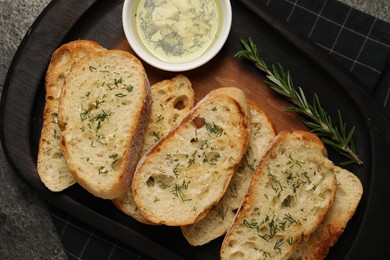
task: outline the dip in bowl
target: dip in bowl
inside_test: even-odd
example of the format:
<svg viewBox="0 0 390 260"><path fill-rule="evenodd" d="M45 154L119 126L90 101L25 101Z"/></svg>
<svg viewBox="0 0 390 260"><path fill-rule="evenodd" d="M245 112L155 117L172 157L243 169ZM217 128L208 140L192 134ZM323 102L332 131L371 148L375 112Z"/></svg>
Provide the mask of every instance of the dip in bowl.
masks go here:
<svg viewBox="0 0 390 260"><path fill-rule="evenodd" d="M125 0L122 17L123 26L126 37L131 47L138 56L147 63L157 68L168 71L185 71L194 69L206 63L214 57L220 50L223 46L229 34L232 21L231 5L229 0Z"/></svg>

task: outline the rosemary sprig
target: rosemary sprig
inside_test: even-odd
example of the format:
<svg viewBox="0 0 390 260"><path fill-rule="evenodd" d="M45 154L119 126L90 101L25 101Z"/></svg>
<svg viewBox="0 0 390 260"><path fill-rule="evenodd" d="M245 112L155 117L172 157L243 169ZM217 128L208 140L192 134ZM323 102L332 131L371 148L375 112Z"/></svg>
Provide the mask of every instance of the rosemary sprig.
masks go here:
<svg viewBox="0 0 390 260"><path fill-rule="evenodd" d="M278 93L286 97L294 105L287 110L304 115L307 120L302 120L304 124L308 126L324 143L332 147L342 155L350 160L342 164L354 163L353 162L359 165L363 164L356 153L353 141L353 137L355 130L355 126L348 132L346 125L343 121L340 111L338 111L339 121L339 127L333 125L332 119L321 105L317 94L314 94L313 104L309 104L301 87L295 88L289 73L285 71L280 64L272 65L271 69L267 66L265 62L260 56L256 46L250 37L247 42L242 39L241 42L244 48L235 54L235 57L244 58L249 60L254 63L257 68L266 73L266 83L274 90Z"/></svg>

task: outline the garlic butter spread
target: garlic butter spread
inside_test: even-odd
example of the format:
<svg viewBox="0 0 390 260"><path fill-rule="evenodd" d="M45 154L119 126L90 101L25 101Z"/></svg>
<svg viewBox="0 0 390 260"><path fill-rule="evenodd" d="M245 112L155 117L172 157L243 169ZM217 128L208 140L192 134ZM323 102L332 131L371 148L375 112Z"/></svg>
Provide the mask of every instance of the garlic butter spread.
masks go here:
<svg viewBox="0 0 390 260"><path fill-rule="evenodd" d="M216 37L220 15L216 0L140 0L136 13L134 16L136 26L140 39L148 50L163 61L173 63L180 63L192 61L202 55L213 42Z"/></svg>

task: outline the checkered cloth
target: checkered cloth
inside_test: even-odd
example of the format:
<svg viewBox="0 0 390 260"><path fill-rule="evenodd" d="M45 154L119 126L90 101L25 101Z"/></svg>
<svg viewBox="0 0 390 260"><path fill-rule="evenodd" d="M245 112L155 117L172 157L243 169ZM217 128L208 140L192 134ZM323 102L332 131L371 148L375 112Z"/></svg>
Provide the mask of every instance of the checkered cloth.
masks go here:
<svg viewBox="0 0 390 260"><path fill-rule="evenodd" d="M54 224L56 227L69 260L85 260L89 259L98 260L120 260L124 259L129 260L135 259L139 260L148 259L146 256L134 249L121 242L114 239L69 215L50 205L49 209L51 213Z"/></svg>
<svg viewBox="0 0 390 260"><path fill-rule="evenodd" d="M373 94L384 107L390 116L390 102L389 98L390 86L390 25L369 15L365 14L339 2L332 0L252 0L261 2L275 15L286 21L310 39L330 53L335 59L349 70L362 83L361 86L368 92ZM55 208L51 208L52 217L57 228L66 251L70 259L147 259L143 254L81 222Z"/></svg>
<svg viewBox="0 0 390 260"><path fill-rule="evenodd" d="M367 92L372 93L385 108L388 115L390 114L390 24L369 15L361 12L349 6L333 0L257 0L267 6L270 12L289 23L297 30L324 49L341 64L349 70L362 84L360 84Z"/></svg>

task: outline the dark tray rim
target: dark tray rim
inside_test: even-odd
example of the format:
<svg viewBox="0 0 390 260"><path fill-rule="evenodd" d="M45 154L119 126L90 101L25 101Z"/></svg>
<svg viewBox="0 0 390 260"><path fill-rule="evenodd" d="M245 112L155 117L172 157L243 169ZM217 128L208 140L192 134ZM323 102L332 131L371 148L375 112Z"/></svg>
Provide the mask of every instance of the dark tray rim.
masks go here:
<svg viewBox="0 0 390 260"><path fill-rule="evenodd" d="M254 5L250 1L240 0L278 32L308 56L336 81L342 86L344 90L359 106L360 112L365 119L370 132L380 133L384 135L369 134L373 152L371 168L373 172L383 172L384 174L373 174L370 188L371 192L366 206L375 209L366 213L363 220L365 224L360 230L357 238L347 258L351 258L363 255L366 250L372 249L372 256L382 257L389 254L389 249L385 243L389 237L389 231L385 231L383 236L373 236L374 230L377 226L387 226L387 220L390 216L390 210L385 208L381 200L390 194L387 187L390 182L390 175L386 175L385 171L389 165L388 158L390 151L390 137L388 133L383 133L384 129L390 129L390 121L379 104L359 87L359 83L344 69L339 66L327 53L292 29L286 24L270 14L259 4ZM0 139L6 158L13 169L17 172L29 183L29 177L21 173L21 167L18 163L19 158L14 156L6 139L4 128L5 104L10 85L13 78L15 66L20 62L25 50L29 48L29 44L36 31L46 24L50 24L50 16L53 10L59 10L67 5L67 1L59 0L53 0L44 10L36 20L22 41L13 59L5 81L1 101ZM81 204L77 203L60 193L54 194L38 186L38 191L43 198L67 212L72 211L75 217L87 222L90 214L96 218L93 225L111 235L116 236L107 225L107 218L99 214L95 214ZM126 238L138 238L132 245L150 254L151 257L160 258L180 258L179 256L135 231L130 229L120 235ZM81 15L98 0L87 0L76 4L75 11L67 19L57 26L61 27L73 25ZM63 40L61 37L55 40L59 43ZM115 226L116 222L110 221L111 225ZM147 250L151 246L156 250ZM371 239L367 245L367 237ZM59 33L60 36L65 32Z"/></svg>

